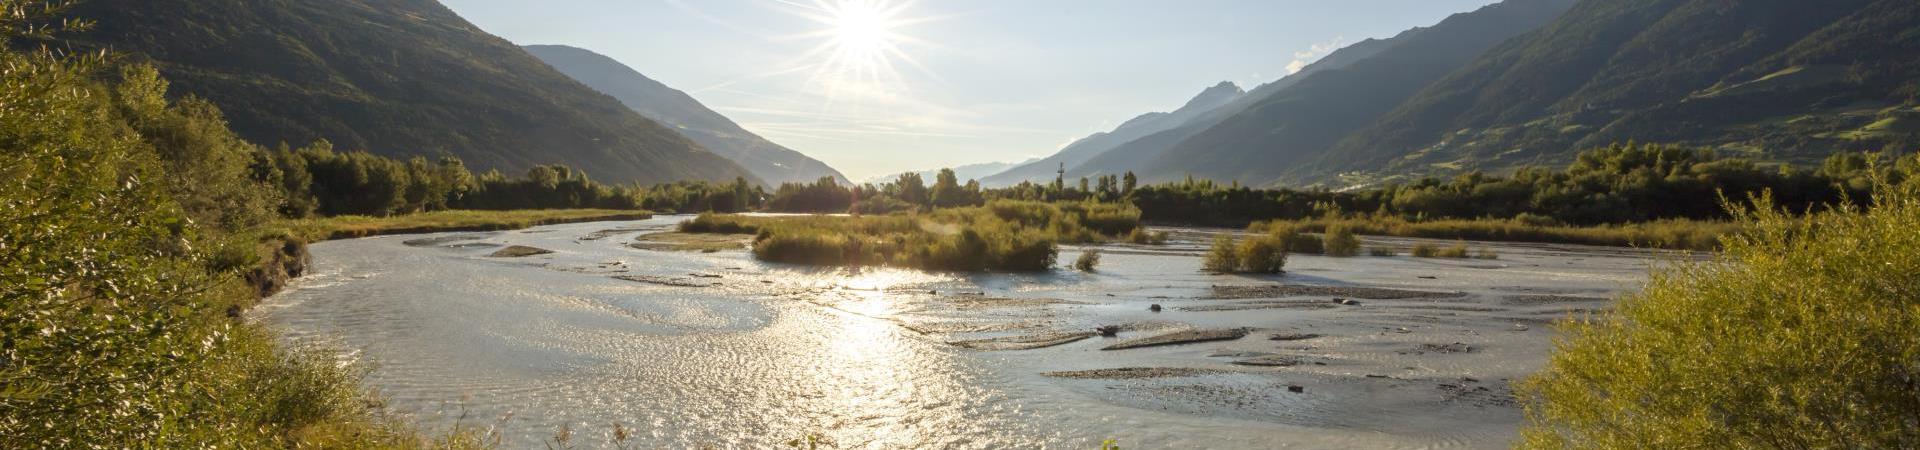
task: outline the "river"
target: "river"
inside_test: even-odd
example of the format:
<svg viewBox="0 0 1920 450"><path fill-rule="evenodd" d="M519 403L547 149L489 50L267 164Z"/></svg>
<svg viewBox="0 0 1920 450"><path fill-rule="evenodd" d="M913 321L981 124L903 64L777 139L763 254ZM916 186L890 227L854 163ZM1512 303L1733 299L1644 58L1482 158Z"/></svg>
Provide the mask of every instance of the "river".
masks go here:
<svg viewBox="0 0 1920 450"><path fill-rule="evenodd" d="M815 435L837 448L1095 448L1109 438L1128 448L1495 448L1507 446L1522 418L1510 384L1540 367L1551 344L1553 319L1598 310L1643 284L1649 267L1671 256L1597 247L1489 244L1500 260L1293 256L1282 276L1218 276L1199 273L1199 249L1211 231L1178 228L1171 246L1107 245L1098 273L956 274L884 269L823 269L755 262L746 251L678 252L633 249L636 236L669 230L684 217L665 216L645 221L556 225L516 231L376 237L314 244L314 271L252 313L293 345L322 346L369 368L367 384L391 400L389 407L435 433L460 428L498 434L507 448L542 448L564 433L579 448L767 448ZM1243 339L1184 345L1102 351L1113 343L1185 329L1249 329ZM1058 335L1123 324L1119 337L1094 337L1045 348L990 350L983 339ZM555 253L517 258L488 257L505 245L535 246ZM1369 239L1371 245L1406 246L1411 240ZM615 424L631 433L628 442L614 441ZM1083 249L1067 247L1060 260L1071 261Z"/></svg>

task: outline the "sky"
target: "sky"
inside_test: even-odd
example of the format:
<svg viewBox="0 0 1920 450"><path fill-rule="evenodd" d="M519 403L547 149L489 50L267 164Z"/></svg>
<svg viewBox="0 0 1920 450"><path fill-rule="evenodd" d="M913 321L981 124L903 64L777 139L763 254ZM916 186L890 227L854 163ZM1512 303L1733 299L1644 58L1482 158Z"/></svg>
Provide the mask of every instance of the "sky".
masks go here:
<svg viewBox="0 0 1920 450"><path fill-rule="evenodd" d="M1017 161L1049 155L1074 139L1109 129L1141 113L1173 110L1205 88L1226 80L1248 89L1279 78L1341 46L1369 38L1383 38L1488 4L1493 0L507 0L441 0L471 22L516 44L569 44L611 56L654 79L684 91L757 134L826 162L856 180L897 172L996 161Z"/></svg>

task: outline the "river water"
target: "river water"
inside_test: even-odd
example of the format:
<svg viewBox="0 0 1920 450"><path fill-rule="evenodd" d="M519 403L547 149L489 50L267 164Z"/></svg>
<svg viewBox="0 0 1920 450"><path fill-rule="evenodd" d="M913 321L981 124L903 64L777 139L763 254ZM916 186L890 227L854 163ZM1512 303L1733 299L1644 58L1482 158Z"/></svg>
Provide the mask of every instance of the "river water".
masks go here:
<svg viewBox="0 0 1920 450"><path fill-rule="evenodd" d="M517 231L381 237L316 243L314 271L252 313L294 345L320 345L369 368L368 384L390 399L390 407L436 433L458 428L498 434L507 448L543 448L563 433L578 448L767 448L815 435L834 448L1096 448L1110 438L1125 448L1490 448L1505 447L1522 419L1510 383L1538 369L1551 345L1550 320L1605 308L1613 296L1639 288L1650 266L1669 256L1594 247L1494 245L1498 260L1294 256L1282 277L1216 276L1199 273L1199 246L1210 232L1180 228L1168 247L1108 246L1097 273L954 274L885 269L823 269L761 263L740 250L709 253L642 250L628 246L640 235L668 230L685 216L641 221L556 225ZM1076 332L1102 325L1124 325L1122 335L1025 350L980 350L954 342ZM1185 345L1101 351L1115 342L1186 329L1250 329L1244 339ZM488 257L505 245L525 245L555 252L520 258ZM1157 369L1126 374L1076 372L1118 368ZM1316 290L1302 286L1365 287L1376 291ZM1369 240L1369 244L1405 247L1410 240ZM614 424L631 432L628 442L615 442ZM1319 335L1309 340L1271 340L1285 334ZM1260 356L1289 363L1244 365ZM1061 261L1071 261L1082 248L1064 248Z"/></svg>

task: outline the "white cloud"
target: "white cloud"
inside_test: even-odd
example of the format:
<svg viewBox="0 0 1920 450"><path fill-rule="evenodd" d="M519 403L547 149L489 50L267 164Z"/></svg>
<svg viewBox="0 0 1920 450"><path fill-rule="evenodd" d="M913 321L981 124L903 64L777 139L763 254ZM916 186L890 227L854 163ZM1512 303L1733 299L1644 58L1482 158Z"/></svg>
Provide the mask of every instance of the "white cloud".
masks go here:
<svg viewBox="0 0 1920 450"><path fill-rule="evenodd" d="M1330 41L1312 44L1307 50L1294 52L1294 58L1286 67L1288 74L1298 73L1308 65L1329 53L1345 46L1345 37L1336 37Z"/></svg>

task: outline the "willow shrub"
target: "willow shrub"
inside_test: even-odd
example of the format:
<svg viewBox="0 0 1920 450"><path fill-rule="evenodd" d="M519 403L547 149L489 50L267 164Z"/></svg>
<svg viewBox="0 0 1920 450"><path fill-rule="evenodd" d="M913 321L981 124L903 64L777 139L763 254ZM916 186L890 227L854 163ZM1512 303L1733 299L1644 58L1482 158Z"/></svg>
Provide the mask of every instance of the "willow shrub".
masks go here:
<svg viewBox="0 0 1920 450"><path fill-rule="evenodd" d="M1735 214L1749 228L1722 240L1725 251L1711 262L1679 262L1654 274L1644 292L1623 298L1612 313L1568 321L1545 370L1520 386L1528 417L1519 446L1529 448L1920 448L1920 256L1920 183L1878 187L1871 210L1843 204L1835 210L1797 217L1773 210L1766 198Z"/></svg>

